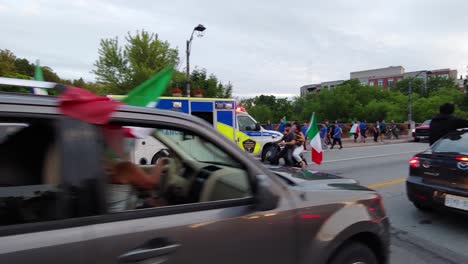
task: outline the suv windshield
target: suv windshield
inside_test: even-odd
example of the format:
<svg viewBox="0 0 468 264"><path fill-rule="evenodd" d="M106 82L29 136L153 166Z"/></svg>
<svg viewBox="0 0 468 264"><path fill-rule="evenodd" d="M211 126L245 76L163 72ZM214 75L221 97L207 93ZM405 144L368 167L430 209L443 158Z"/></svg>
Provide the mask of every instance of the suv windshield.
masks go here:
<svg viewBox="0 0 468 264"><path fill-rule="evenodd" d="M458 131L449 134L441 139L435 144L430 148L435 152L449 152L468 153L468 133L465 132L467 131Z"/></svg>

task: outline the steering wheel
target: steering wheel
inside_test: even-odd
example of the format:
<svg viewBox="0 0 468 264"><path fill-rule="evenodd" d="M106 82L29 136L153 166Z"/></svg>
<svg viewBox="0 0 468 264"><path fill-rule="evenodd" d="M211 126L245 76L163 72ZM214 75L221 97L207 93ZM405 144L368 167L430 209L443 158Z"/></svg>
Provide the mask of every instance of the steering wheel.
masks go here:
<svg viewBox="0 0 468 264"><path fill-rule="evenodd" d="M188 194L190 183L188 180L180 176L177 172L177 165L175 160L167 157L163 157L158 160L158 163L161 162L162 170L161 168L160 183L159 185L161 194L164 197L168 200L173 200L177 201L186 198Z"/></svg>

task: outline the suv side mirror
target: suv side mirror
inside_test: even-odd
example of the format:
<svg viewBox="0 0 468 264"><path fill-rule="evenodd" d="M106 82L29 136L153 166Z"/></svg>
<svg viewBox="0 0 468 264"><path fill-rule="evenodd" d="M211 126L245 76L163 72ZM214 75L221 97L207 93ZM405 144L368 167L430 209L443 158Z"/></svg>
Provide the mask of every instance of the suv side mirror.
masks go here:
<svg viewBox="0 0 468 264"><path fill-rule="evenodd" d="M279 200L279 196L273 192L271 183L269 178L265 175L259 175L255 178L257 178L257 192L255 196L256 204L256 208L261 211L266 211L275 209L277 207Z"/></svg>
<svg viewBox="0 0 468 264"><path fill-rule="evenodd" d="M256 123L255 127L255 131L260 131L261 129L260 123Z"/></svg>

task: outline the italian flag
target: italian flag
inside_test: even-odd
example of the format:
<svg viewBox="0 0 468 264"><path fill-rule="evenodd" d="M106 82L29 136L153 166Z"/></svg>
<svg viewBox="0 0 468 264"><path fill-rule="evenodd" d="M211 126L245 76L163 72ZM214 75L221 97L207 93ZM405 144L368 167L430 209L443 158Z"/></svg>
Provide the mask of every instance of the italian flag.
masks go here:
<svg viewBox="0 0 468 264"><path fill-rule="evenodd" d="M312 159L312 161L319 165L321 164L323 156L322 153L323 153L322 148L320 136L316 120L315 113L313 113L311 118L309 127L307 131L307 136L310 140Z"/></svg>

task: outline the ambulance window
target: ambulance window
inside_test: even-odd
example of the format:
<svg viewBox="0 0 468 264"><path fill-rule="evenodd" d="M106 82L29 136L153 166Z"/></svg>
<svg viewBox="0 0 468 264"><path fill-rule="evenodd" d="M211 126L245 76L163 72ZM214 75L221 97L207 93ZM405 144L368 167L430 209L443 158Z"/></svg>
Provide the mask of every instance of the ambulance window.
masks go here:
<svg viewBox="0 0 468 264"><path fill-rule="evenodd" d="M240 131L255 131L256 126L256 122L251 118L248 116L238 116L238 120L239 128Z"/></svg>

